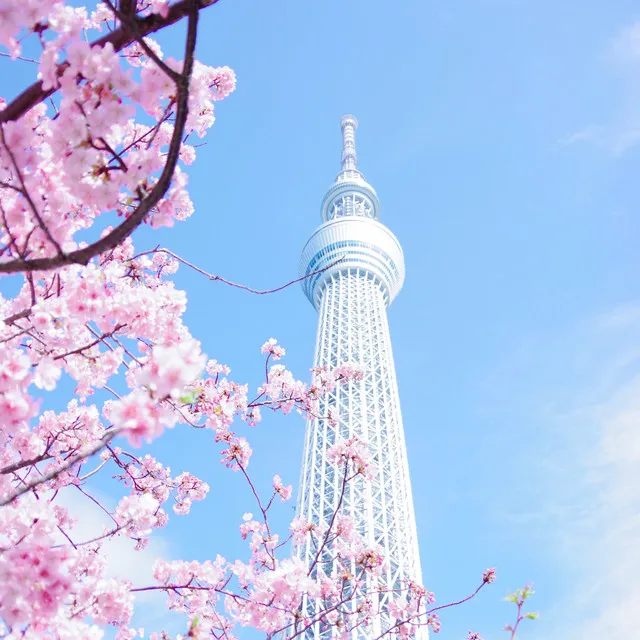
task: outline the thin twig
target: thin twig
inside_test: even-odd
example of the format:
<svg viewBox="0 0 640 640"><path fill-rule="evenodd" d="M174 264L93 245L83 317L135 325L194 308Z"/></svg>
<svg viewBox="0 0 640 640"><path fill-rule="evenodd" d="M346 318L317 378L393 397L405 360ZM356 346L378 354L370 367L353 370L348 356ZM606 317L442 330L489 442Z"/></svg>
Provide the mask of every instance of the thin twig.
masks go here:
<svg viewBox="0 0 640 640"><path fill-rule="evenodd" d="M57 241L53 236L37 209L36 205L30 195L14 154L6 141L4 131L4 127L0 123L0 141L8 155L14 170L21 184L21 189L18 190L26 200L41 229L51 243L55 248L59 257L64 255L62 249Z"/></svg>
<svg viewBox="0 0 640 640"><path fill-rule="evenodd" d="M54 356L53 360L62 359L72 355L76 355L80 354L84 351L88 350L104 341L104 339L111 337L118 331L126 326L126 324L118 324L112 331L101 335L95 340L90 343L59 355Z"/></svg>
<svg viewBox="0 0 640 640"><path fill-rule="evenodd" d="M3 57L11 58L13 60L27 61L28 62L39 64L39 61L34 59L21 56L14 56L11 54L7 52L0 52L0 56Z"/></svg>
<svg viewBox="0 0 640 640"><path fill-rule="evenodd" d="M23 494L56 477L62 472L67 470L79 462L88 458L103 449L108 443L120 431L114 428L106 434L95 444L88 450L76 457L70 457L65 464L60 467L56 468L32 482L26 483L19 489L0 501L0 506L4 506L12 502Z"/></svg>
<svg viewBox="0 0 640 640"><path fill-rule="evenodd" d="M146 255L158 253L164 253L172 257L181 263L213 281L218 281L233 287L258 295L265 295L278 292L306 279L325 271L345 260L350 256L348 254L340 258L327 266L295 279L275 288L263 290L255 289L251 287L231 281L206 271L165 248L156 247L156 248L137 254L132 260Z"/></svg>

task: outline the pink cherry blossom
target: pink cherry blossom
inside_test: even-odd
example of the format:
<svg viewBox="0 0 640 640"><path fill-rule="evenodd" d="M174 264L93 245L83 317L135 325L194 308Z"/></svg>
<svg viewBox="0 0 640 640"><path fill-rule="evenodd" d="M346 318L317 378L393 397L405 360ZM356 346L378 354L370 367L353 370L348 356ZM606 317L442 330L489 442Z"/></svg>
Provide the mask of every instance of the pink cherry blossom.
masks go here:
<svg viewBox="0 0 640 640"><path fill-rule="evenodd" d="M135 537L143 536L148 534L152 528L158 524L158 519L157 514L159 506L159 501L146 492L142 494L135 494L123 497L115 510L114 515L115 519L121 527L125 529L130 536Z"/></svg>
<svg viewBox="0 0 640 640"><path fill-rule="evenodd" d="M130 394L121 400L113 402L108 414L114 425L128 437L130 442L135 446L140 446L143 439L149 442L162 433L164 426L161 420L161 413L156 405L146 393L139 391Z"/></svg>
<svg viewBox="0 0 640 640"><path fill-rule="evenodd" d="M168 397L175 399L182 394L186 385L194 381L204 368L205 358L200 352L199 344L193 340L184 340L178 344L169 346L158 345L153 349L150 359L142 368L138 376L139 383L149 389L155 397L162 399Z"/></svg>
<svg viewBox="0 0 640 640"><path fill-rule="evenodd" d="M431 613L427 618L427 622L428 626L432 629L434 633L438 633L440 630L441 624L437 613Z"/></svg>
<svg viewBox="0 0 640 640"><path fill-rule="evenodd" d="M371 456L366 443L363 442L354 436L348 440L340 441L333 445L328 450L327 457L331 464L338 466L342 466L347 465L357 474L370 478L374 476L376 472L375 464L371 460Z"/></svg>
<svg viewBox="0 0 640 640"><path fill-rule="evenodd" d="M245 468L248 466L250 458L253 452L247 440L241 436L237 438L230 438L228 442L228 448L221 452L223 457L224 458L220 461L233 471L238 471L241 467Z"/></svg>
<svg viewBox="0 0 640 640"><path fill-rule="evenodd" d="M162 17L166 17L168 14L169 3L168 0L151 0L150 7L151 11L155 13L159 13Z"/></svg>
<svg viewBox="0 0 640 640"><path fill-rule="evenodd" d="M486 583L492 583L495 581L496 577L496 572L495 568L489 568L484 572L483 577L483 582Z"/></svg>
<svg viewBox="0 0 640 640"><path fill-rule="evenodd" d="M282 358L286 353L285 349L281 346L277 344L277 340L271 337L267 342L263 344L261 352L270 354L274 360L278 360Z"/></svg>
<svg viewBox="0 0 640 640"><path fill-rule="evenodd" d="M290 499L292 494L292 486L288 485L286 488L283 484L282 480L278 474L273 477L273 487L275 492L280 495L282 502L286 501Z"/></svg>
<svg viewBox="0 0 640 640"><path fill-rule="evenodd" d="M52 619L72 588L73 582L68 572L69 550L62 548L52 548L42 545L18 544L0 556L0 615L11 625L28 623L36 619Z"/></svg>
<svg viewBox="0 0 640 640"><path fill-rule="evenodd" d="M35 370L34 381L35 385L40 388L49 391L54 389L61 374L61 370L54 360L49 357L43 357L38 363Z"/></svg>

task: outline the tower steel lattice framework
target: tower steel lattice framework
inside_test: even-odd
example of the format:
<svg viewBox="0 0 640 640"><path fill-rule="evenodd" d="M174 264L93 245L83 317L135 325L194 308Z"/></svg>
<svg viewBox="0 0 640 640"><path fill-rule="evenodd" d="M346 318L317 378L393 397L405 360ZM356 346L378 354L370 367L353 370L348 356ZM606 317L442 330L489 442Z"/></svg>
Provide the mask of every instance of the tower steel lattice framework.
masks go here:
<svg viewBox="0 0 640 640"><path fill-rule="evenodd" d="M327 269L302 281L305 294L319 313L314 366L334 367L342 363L359 363L366 373L362 381L339 387L322 401L319 416L326 416L331 407L338 414L338 426L333 428L325 418L312 419L307 425L297 509L297 514L314 523L328 522L338 503L341 491L341 473L327 461L327 451L335 441L355 436L367 442L378 470L372 482L359 477L347 485L340 512L354 519L358 530L369 544L378 543L383 549L388 562L381 581L386 591L401 588L408 578L421 582L421 571L404 433L386 310L402 287L405 273L402 249L394 235L378 221L380 209L377 194L358 169L355 142L356 118L348 114L341 119L343 141L341 170L325 196L321 208L322 222L303 249L300 266L301 276ZM390 626L389 617L384 613L367 627L359 627L351 633L352 640L375 638ZM318 640L330 637L330 632L319 621L307 631L306 638ZM310 566L317 552L309 541L294 550ZM303 603L306 615L312 616L322 608L322 602L309 600ZM383 611L389 595L381 593L370 596ZM331 551L326 550L323 569L331 573ZM424 640L429 636L425 628L420 628L417 637ZM358 607L357 599L350 606Z"/></svg>

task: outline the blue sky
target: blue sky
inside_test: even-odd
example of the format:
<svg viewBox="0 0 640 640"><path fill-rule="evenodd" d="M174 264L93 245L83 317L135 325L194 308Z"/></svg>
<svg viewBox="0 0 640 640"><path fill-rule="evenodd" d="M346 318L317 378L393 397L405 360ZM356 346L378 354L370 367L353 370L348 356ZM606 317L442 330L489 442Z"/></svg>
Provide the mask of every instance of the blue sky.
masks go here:
<svg viewBox="0 0 640 640"><path fill-rule="evenodd" d="M634 1L520 0L431 1L329 0L324 2L224 0L203 14L197 56L207 64L232 66L238 74L238 91L218 107L216 123L189 174L196 214L172 230L142 231L134 238L140 250L160 243L207 270L255 287L273 287L296 277L300 250L319 221L319 202L340 167L339 116L351 111L361 123L356 137L360 167L381 198L383 219L405 248L406 285L390 309L390 322L408 446L425 583L443 603L472 591L485 567L497 566L499 580L474 603L444 614L440 640L460 640L471 627L493 640L513 613L500 597L529 581L537 592L532 604L542 618L522 629L521 639L633 638L639 626L640 444L640 297L637 286L640 182L640 11ZM258 385L261 373L260 344L273 335L288 348L287 364L302 377L312 364L317 315L297 286L271 296L251 296L180 269L176 279L189 296L187 321L209 356L230 364L236 378ZM235 557L245 550L229 520L251 509L250 496L240 477L223 470L210 434L177 429L164 435L153 450L177 472L187 469L206 479L213 490L186 520L174 517L150 549L177 558ZM293 417L267 420L252 433L253 473L266 488L274 472L297 485L305 424ZM145 560L120 547L121 568L143 575ZM168 53L179 43L179 29L161 40ZM16 76L2 93L9 99L20 85ZM288 504L276 515L283 525L293 514Z"/></svg>

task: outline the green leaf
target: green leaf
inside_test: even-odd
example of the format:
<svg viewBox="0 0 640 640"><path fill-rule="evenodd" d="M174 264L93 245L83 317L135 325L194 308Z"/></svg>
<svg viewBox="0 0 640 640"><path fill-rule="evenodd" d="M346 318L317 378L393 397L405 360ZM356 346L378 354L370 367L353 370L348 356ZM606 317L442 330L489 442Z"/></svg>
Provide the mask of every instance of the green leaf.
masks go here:
<svg viewBox="0 0 640 640"><path fill-rule="evenodd" d="M524 614L524 618L532 620L536 619L539 617L539 613L537 612L531 612Z"/></svg>
<svg viewBox="0 0 640 640"><path fill-rule="evenodd" d="M183 404L192 404L196 401L198 396L196 392L192 390L187 392L180 398L180 402Z"/></svg>

